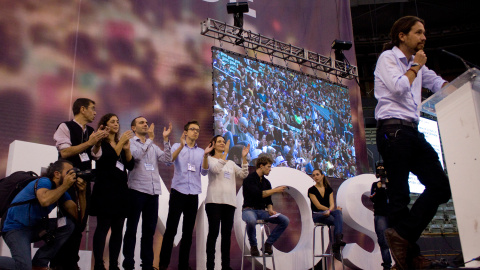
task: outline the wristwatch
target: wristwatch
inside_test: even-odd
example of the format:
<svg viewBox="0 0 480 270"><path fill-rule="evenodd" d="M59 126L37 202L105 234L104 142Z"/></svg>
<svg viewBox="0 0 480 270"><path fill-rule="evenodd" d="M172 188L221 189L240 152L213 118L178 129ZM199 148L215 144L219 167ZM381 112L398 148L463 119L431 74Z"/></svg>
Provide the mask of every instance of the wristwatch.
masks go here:
<svg viewBox="0 0 480 270"><path fill-rule="evenodd" d="M415 62L411 64L411 67L419 66L420 64L419 63L415 63Z"/></svg>

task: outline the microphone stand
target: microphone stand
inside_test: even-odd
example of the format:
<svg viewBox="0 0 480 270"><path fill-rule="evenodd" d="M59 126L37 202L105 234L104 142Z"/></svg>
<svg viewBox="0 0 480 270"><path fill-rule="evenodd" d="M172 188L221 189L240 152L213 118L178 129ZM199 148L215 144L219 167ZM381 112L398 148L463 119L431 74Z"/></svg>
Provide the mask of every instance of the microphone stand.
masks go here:
<svg viewBox="0 0 480 270"><path fill-rule="evenodd" d="M476 67L474 68L480 69L480 67L479 66L472 63L463 59L463 58L455 54L450 52L443 49L440 49L440 51L455 58L460 60L463 63L467 70L471 68L472 67Z"/></svg>

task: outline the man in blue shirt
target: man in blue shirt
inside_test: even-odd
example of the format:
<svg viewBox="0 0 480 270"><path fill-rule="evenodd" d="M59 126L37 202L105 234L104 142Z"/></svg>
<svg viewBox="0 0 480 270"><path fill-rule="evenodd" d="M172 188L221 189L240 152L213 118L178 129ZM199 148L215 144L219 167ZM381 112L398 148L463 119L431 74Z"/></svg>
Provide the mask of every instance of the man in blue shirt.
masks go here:
<svg viewBox="0 0 480 270"><path fill-rule="evenodd" d="M198 194L202 193L201 186L201 175L206 176L208 173L208 153L213 150L213 145L209 145L205 150L201 149L196 143L200 129L198 121L190 121L184 127L184 131L181 138L181 143L177 143L172 146L172 158L175 168L172 183L169 204L169 211L160 254L160 269L167 269L170 261L174 238L177 232L178 225L182 212L184 216L183 221L182 238L180 244L179 261L178 270L189 269L189 255L192 242L192 237L198 206Z"/></svg>
<svg viewBox="0 0 480 270"><path fill-rule="evenodd" d="M15 269L19 270L42 269L47 269L50 261L70 236L74 229L74 222L71 218L77 221L82 219L85 214L85 206L86 182L80 178L77 178L73 168L72 163L63 159L61 159L49 165L45 176L28 184L23 190L19 192L12 202L12 204L38 199L32 202L10 207L6 216L3 229L4 235L4 239L10 250L15 263ZM36 242L44 239L46 243L37 251L33 259L31 259L31 243ZM56 206L60 212L65 211L64 216L57 219L48 219L48 215ZM72 201L70 195L66 192L71 186L76 186L78 193L78 198L77 202ZM48 237L42 238L43 234ZM81 205L78 208L77 203Z"/></svg>
<svg viewBox="0 0 480 270"><path fill-rule="evenodd" d="M389 175L389 180L387 184L389 229L385 230L385 235L398 269L423 269L431 266L431 262L420 255L419 247L416 243L422 232L434 216L439 205L448 201L451 196L449 182L435 151L425 139L424 135L418 131L418 126L421 104L421 91L423 86L437 93L447 82L425 66L427 58L423 50L425 43L425 29L423 20L413 16L405 16L395 22L391 30L391 42L384 45L384 51L379 57L375 71L375 96L378 101L375 111L375 115L377 122L377 147L384 160L384 166ZM418 176L419 181L425 186L425 190L416 201L411 209L407 207L410 200L409 195L408 177L410 172Z"/></svg>
<svg viewBox="0 0 480 270"><path fill-rule="evenodd" d="M131 129L135 132L135 136L130 140L130 150L135 161L135 165L133 170L129 172L128 179L129 193L131 202L131 206L127 218L126 229L124 238L123 249L124 260L122 266L127 270L131 270L135 269L134 255L136 242L137 226L142 213L142 227L141 250L140 255L142 263L142 269L147 270L153 269L153 240L158 218L158 199L161 192L161 179L158 168L158 163L161 162L168 164L172 160L171 156L170 145L168 137L171 132L171 123L168 129L164 127L163 133L164 145L163 152L153 141L155 136L153 122L149 127L147 120L141 116L134 119L131 124Z"/></svg>

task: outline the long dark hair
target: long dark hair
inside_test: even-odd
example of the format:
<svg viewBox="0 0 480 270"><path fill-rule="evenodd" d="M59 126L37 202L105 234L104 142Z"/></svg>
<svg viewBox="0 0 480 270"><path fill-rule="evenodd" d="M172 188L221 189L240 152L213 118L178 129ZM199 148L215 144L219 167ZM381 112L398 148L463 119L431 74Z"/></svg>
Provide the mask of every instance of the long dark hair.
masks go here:
<svg viewBox="0 0 480 270"><path fill-rule="evenodd" d="M224 138L220 135L217 135L211 138L213 139L210 140L210 144L214 145L212 144L216 143L217 139L220 137ZM214 150L209 153L210 156L214 156L215 155L215 151L217 150L213 149Z"/></svg>
<svg viewBox="0 0 480 270"><path fill-rule="evenodd" d="M326 190L328 186L329 187L331 188L331 186L329 182L327 177L321 169L314 169L312 173L315 171L319 171L322 176L324 176L323 180L323 184Z"/></svg>
<svg viewBox="0 0 480 270"><path fill-rule="evenodd" d="M383 47L383 51L392 49L395 46L399 47L401 40L400 42L399 35L401 33L408 34L413 26L418 22L423 23L421 24L425 25L425 21L415 16L404 16L396 21L393 25L390 32L391 41L384 44Z"/></svg>
<svg viewBox="0 0 480 270"><path fill-rule="evenodd" d="M116 114L110 113L106 113L108 114L103 115L100 120L97 127L97 131L102 125L105 127L106 127L108 122L111 118L115 116L118 120L118 116ZM115 133L114 139L115 143L118 143L119 141L119 137L118 133L119 132ZM103 140L108 143L110 142L110 141L108 137L107 137Z"/></svg>

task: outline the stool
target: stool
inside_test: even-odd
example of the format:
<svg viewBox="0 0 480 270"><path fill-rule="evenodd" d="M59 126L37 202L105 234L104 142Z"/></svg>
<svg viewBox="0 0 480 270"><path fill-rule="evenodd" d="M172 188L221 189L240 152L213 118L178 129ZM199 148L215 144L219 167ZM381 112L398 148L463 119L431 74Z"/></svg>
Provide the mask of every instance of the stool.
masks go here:
<svg viewBox="0 0 480 270"><path fill-rule="evenodd" d="M332 269L334 270L335 269L334 262L334 257L332 248L333 242L333 233L331 227L334 227L323 223L314 223L313 236L313 247L312 256L313 254L312 262L313 262L312 266L312 270L314 269L315 265L315 258L318 257L325 258L322 262L322 269L328 269L327 266L327 258L330 257L331 261ZM316 230L318 226L319 227L321 228L321 240L322 248L322 254L315 255ZM324 244L324 228L327 227L328 229L329 241L330 253L324 253L323 252L326 251ZM340 248L340 253L343 270L345 269L343 260L343 256L342 251L343 247Z"/></svg>
<svg viewBox="0 0 480 270"><path fill-rule="evenodd" d="M266 259L267 257L271 257L273 266L273 269L275 270L275 265L273 252L271 256L264 253L265 238L264 240L265 232L265 227L267 228L268 234L270 234L270 230L268 226L264 226L268 223L267 222L263 220L257 220L256 222L256 226L258 225L260 226L261 234L261 239L262 247L261 252L263 253L259 256L263 257L263 270L267 269L266 268ZM242 250L242 259L241 270L243 270L244 264L244 258L247 257L251 257L252 263L252 270L255 269L255 262L254 257L249 254L245 254L246 245L247 233L247 226L245 226L244 238Z"/></svg>

